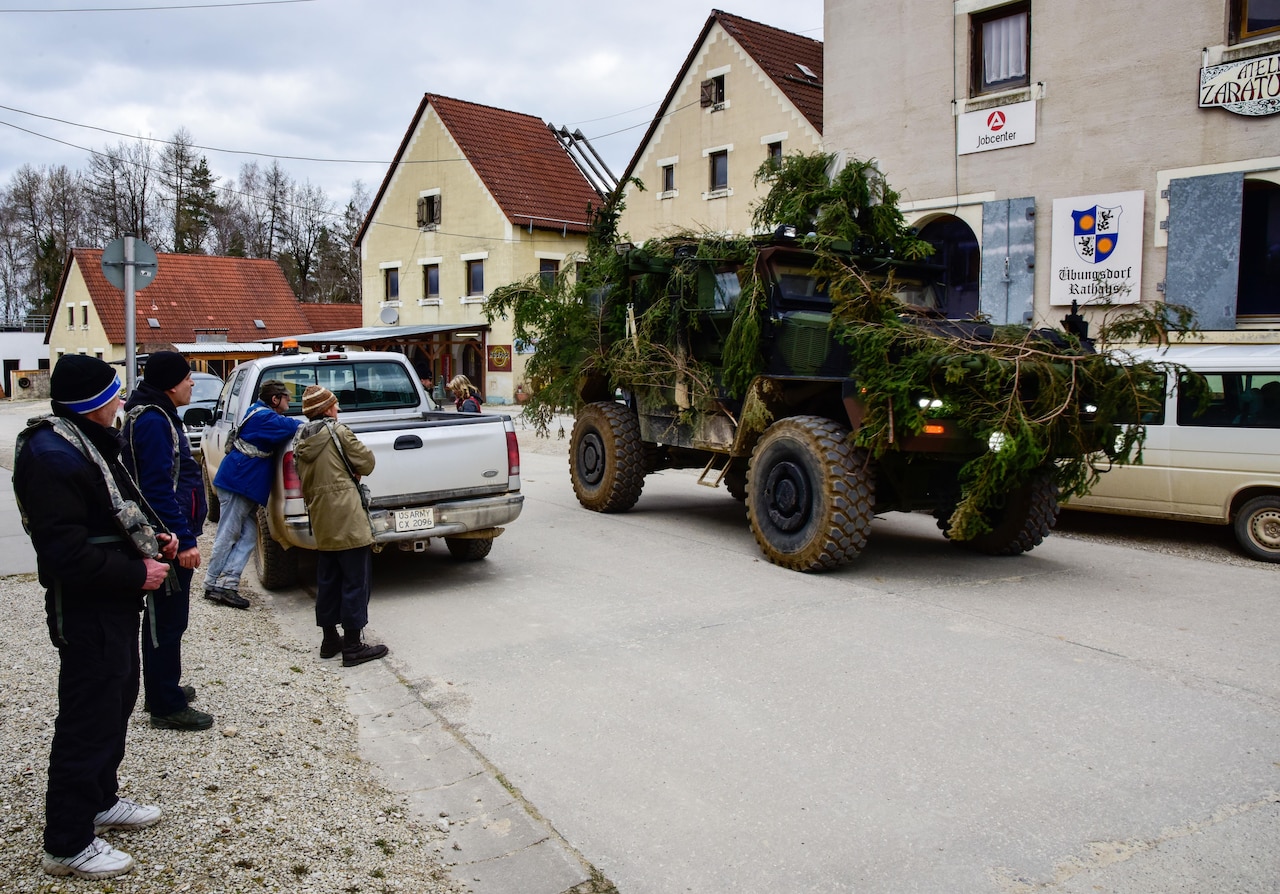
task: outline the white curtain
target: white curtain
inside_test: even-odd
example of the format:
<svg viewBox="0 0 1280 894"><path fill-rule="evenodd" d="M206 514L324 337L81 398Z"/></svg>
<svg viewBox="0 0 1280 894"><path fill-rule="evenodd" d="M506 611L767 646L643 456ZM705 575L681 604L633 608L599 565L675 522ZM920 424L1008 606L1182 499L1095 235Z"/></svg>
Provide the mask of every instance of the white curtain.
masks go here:
<svg viewBox="0 0 1280 894"><path fill-rule="evenodd" d="M1027 36L1028 14L1023 12L1011 16L984 22L982 35L984 78L985 84L994 84L1013 79L1027 77Z"/></svg>

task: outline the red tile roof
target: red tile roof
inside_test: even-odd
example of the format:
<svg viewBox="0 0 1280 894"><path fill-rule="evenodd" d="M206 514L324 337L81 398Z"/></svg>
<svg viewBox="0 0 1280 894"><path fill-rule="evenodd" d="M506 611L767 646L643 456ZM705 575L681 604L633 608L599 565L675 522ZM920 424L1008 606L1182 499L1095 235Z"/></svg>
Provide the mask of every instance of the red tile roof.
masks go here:
<svg viewBox="0 0 1280 894"><path fill-rule="evenodd" d="M717 10L713 10L675 78L620 182L624 184L631 178L643 152L653 137L660 123L670 112L676 91L683 81L714 25L719 24L761 68L820 135L823 129L823 42ZM811 78L800 68L801 64L815 75Z"/></svg>
<svg viewBox="0 0 1280 894"><path fill-rule="evenodd" d="M537 117L433 94L425 94L379 189L355 242L361 241L428 106L434 109L440 120L510 222L515 225L585 234L588 228L587 206L599 207L603 200L544 122Z"/></svg>
<svg viewBox="0 0 1280 894"><path fill-rule="evenodd" d="M197 330L226 329L228 342L248 343L309 330L309 322L278 264L273 260L182 254L157 254L158 270L152 282L135 294L135 336L139 343L195 343ZM68 257L50 324L50 331L63 317L60 306L72 263L78 267L111 344L125 343L124 293L107 282L101 268L102 249L75 248ZM156 328L148 324L149 317L161 324ZM266 328L256 328L255 320L262 320ZM358 323L359 305L353 305Z"/></svg>
<svg viewBox="0 0 1280 894"><path fill-rule="evenodd" d="M320 304L300 303L299 308L310 325L309 332L314 333L356 328L362 326L362 305L357 303Z"/></svg>

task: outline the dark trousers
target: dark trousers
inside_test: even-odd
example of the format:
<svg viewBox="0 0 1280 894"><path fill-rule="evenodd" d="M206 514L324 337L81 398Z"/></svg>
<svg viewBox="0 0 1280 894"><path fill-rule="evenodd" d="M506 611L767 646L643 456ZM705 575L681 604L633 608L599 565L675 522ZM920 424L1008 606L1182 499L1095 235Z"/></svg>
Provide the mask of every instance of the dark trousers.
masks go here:
<svg viewBox="0 0 1280 894"><path fill-rule="evenodd" d="M147 595L147 610L143 617L142 650L143 683L149 710L153 715L166 716L180 712L188 706L179 684L182 671L181 642L188 625L190 593L193 570L175 567L178 587L171 589L163 586Z"/></svg>
<svg viewBox="0 0 1280 894"><path fill-rule="evenodd" d="M61 626L65 644L59 646L58 710L51 747L45 817L44 848L55 857L70 857L82 851L94 839L94 815L117 803L117 771L124 755L128 720L139 692L139 615L135 612L104 613L65 604Z"/></svg>
<svg viewBox="0 0 1280 894"><path fill-rule="evenodd" d="M371 595L371 562L372 550L369 545L345 550L317 551L317 578L316 623L322 627L337 626L340 622L346 634L358 634L368 623L368 606Z"/></svg>

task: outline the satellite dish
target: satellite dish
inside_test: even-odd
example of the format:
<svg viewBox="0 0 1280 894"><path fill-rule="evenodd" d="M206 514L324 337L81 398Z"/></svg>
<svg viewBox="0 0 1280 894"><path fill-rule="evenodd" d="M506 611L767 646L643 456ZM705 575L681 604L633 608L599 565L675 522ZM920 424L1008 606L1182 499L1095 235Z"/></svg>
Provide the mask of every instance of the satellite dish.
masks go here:
<svg viewBox="0 0 1280 894"><path fill-rule="evenodd" d="M379 318L382 323L389 325L395 324L398 320L399 314L396 308L388 306L383 308L380 312Z"/></svg>

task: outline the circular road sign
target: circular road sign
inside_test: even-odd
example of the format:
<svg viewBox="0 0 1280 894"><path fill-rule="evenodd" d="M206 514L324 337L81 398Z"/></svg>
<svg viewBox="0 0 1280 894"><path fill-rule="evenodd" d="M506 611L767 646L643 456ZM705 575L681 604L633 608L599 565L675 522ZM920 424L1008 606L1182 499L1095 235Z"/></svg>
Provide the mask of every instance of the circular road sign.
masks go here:
<svg viewBox="0 0 1280 894"><path fill-rule="evenodd" d="M134 254L134 286L136 291L144 288L153 281L158 269L158 260L155 251L145 241L135 238L133 242ZM125 290L125 238L117 238L107 245L103 252L101 266L103 273L109 282L118 289Z"/></svg>

